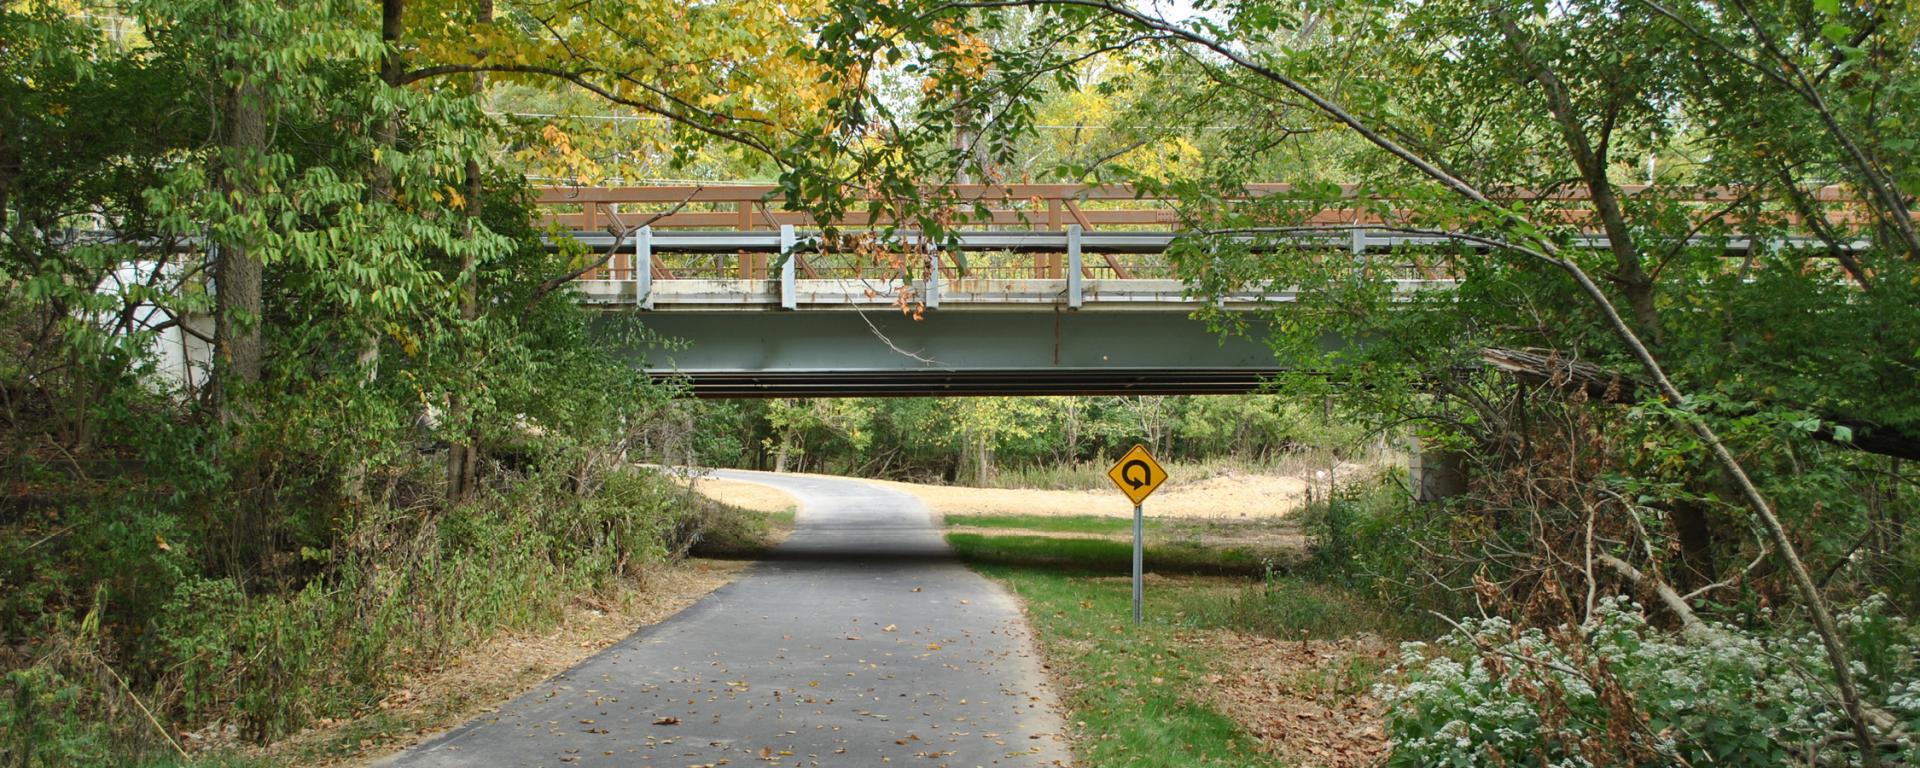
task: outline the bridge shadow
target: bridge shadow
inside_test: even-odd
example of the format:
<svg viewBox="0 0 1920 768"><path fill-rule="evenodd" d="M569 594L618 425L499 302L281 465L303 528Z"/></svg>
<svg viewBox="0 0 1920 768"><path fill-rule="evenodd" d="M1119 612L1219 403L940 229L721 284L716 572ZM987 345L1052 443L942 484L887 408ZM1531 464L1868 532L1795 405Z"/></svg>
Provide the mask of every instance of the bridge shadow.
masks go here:
<svg viewBox="0 0 1920 768"><path fill-rule="evenodd" d="M1131 573L1131 546L1127 542L1103 540L1069 540L1016 536L978 536L962 533L951 538L951 547L930 542L875 542L818 540L794 542L763 552L695 553L713 559L759 562L786 572L818 572L871 573L877 571L902 571L959 564L989 571L1008 568L1051 571L1066 576L1125 576ZM1163 575L1259 578L1267 574L1290 574L1298 565L1294 558L1280 558L1268 553L1175 546L1153 546L1146 551L1144 572Z"/></svg>
<svg viewBox="0 0 1920 768"><path fill-rule="evenodd" d="M796 569L836 569L861 570L949 565L961 562L957 554L945 548L918 547L880 548L855 546L825 545L800 547L781 547L765 553L757 559L763 562Z"/></svg>
<svg viewBox="0 0 1920 768"><path fill-rule="evenodd" d="M1029 535L1001 535L958 533L946 537L965 563L990 571L1002 568L1049 571L1070 576L1105 576L1130 575L1132 566L1132 542L1110 538L1063 538ZM1149 574L1253 578L1291 572L1299 566L1299 558L1279 552L1242 548L1217 548L1189 542L1149 543L1143 556L1143 571Z"/></svg>

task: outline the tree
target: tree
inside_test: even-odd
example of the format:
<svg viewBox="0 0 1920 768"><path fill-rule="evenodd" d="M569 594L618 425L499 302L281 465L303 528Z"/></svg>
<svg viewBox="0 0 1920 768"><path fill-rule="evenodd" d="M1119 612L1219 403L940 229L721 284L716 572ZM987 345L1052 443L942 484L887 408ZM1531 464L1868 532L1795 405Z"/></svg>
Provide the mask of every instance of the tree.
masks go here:
<svg viewBox="0 0 1920 768"><path fill-rule="evenodd" d="M1718 482L1754 521L1824 646L1857 745L1874 739L1828 602L1799 553L1802 547L1764 489L1791 485L1752 473L1722 434L1731 430L1750 437L1754 410L1719 405L1756 393L1768 424L1808 404L1775 400L1783 383L1794 390L1833 373L1774 375L1750 348L1703 342L1695 321L1681 345L1669 320L1703 305L1748 306L1751 300L1821 303L1820 321L1845 315L1858 294L1832 291L1819 268L1776 278L1779 290L1747 293L1717 249L1729 233L1783 233L1796 215L1816 230L1833 227L1807 190L1821 167L1757 141L1687 169L1697 181L1737 183L1737 203L1718 210L1655 194L1630 200L1618 190L1626 169L1616 155L1684 151L1691 136L1823 136L1812 157L1848 171L1875 216L1853 233L1881 246L1833 260L1850 277L1907 271L1904 202L1886 192L1898 152L1870 150L1879 120L1905 108L1835 111L1803 64L1895 75L1886 92L1904 92L1911 82L1890 59L1872 67L1872 52L1904 49L1904 39L1873 18L1789 6L1738 9L1753 33L1736 45L1688 20L1717 15L1700 7L1681 12L1639 3L1592 3L1566 13L1500 2L1438 3L1384 14L1365 4L1308 10L1291 3L1237 2L1180 25L1106 0L851 5L827 32L830 69L860 79L907 42L920 54L911 64L940 89L985 103L1019 104L1033 96L1022 80L1072 69L1087 50L1152 50L1139 58L1180 57L1206 76L1202 92L1235 92L1278 118L1240 138L1257 156L1293 139L1302 125L1341 131L1353 153L1349 170L1368 174L1357 199L1387 220L1378 229L1441 237L1488 252L1482 264L1471 251L1440 251L1448 272L1467 281L1451 296L1414 300L1416 307L1442 309L1441 322L1395 320L1399 296L1382 288L1387 271L1316 258L1287 246L1301 236L1344 231L1310 223L1310 214L1344 203L1345 190L1310 183L1294 198L1221 206L1257 160L1149 182L1187 201L1192 228L1233 238L1188 239L1181 267L1201 293L1258 285L1301 287L1315 299L1277 314L1282 354L1306 350L1314 320L1331 320L1357 338L1419 327L1447 341L1414 359L1424 367L1392 363L1366 351L1312 361L1363 388L1460 378L1462 385L1441 392L1488 417L1502 417L1457 370L1487 349L1526 340L1565 356L1631 367L1642 409L1681 429L1653 438L1692 446L1709 458L1685 480L1695 489ZM953 42L1000 26L1005 8L1042 9L1087 41L1082 48L997 57L982 66L942 52ZM888 177L878 187L905 186L961 159L926 150L927 140L887 134L883 161L856 145L821 160ZM1906 344L1847 348L1859 335L1848 332L1825 348L1866 361L1857 384L1872 392L1911 386ZM878 124L940 125L933 101L896 106L866 101L843 111L842 130ZM1570 184L1582 191L1574 214L1565 202L1509 203L1494 196L1514 187L1553 190ZM1606 261L1567 246L1582 222L1608 235ZM1905 338L1908 310L1885 305L1869 336ZM1808 254L1751 255L1748 264L1792 273ZM1755 70L1774 99L1697 98L1705 93L1752 93ZM999 111L1005 131L1030 129L1029 113L1013 105ZM1487 300L1519 294L1551 297L1555 304L1502 307ZM1730 386L1699 375L1729 358L1740 376ZM1701 513L1673 505L1683 534ZM1765 176L1741 158L1774 157ZM1697 555L1716 546L1710 535L1687 544ZM1784 101L1804 104L1801 110L1766 111ZM1769 125L1758 133L1716 126ZM1639 570L1615 577L1640 586ZM1740 44L1770 52L1755 60ZM1380 345L1405 350L1417 339Z"/></svg>

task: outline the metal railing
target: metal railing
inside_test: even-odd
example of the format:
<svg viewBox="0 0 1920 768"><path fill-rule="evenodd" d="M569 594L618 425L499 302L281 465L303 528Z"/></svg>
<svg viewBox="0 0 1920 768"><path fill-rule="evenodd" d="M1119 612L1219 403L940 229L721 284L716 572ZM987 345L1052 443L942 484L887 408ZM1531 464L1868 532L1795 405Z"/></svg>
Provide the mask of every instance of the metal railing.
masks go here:
<svg viewBox="0 0 1920 768"><path fill-rule="evenodd" d="M957 233L939 250L926 245L914 231L896 231L883 243L876 234L890 224L881 201L862 196L865 206L832 222L842 239L825 243L811 214L785 209L777 186L765 185L541 189L536 200L543 224L562 230L603 254L617 242L624 243L605 263L580 277L591 295L618 296L650 308L655 283L734 281L733 292L779 295L779 306L792 308L798 300L798 281L843 283L849 291L885 293L908 286L936 307L943 285L952 293L994 283L1059 281L1058 298L1075 307L1086 298L1085 282L1172 281L1179 277L1167 252L1188 218L1175 202L1124 185L956 185L929 190L930 199L942 202ZM1385 277L1415 281L1449 280L1441 249L1485 250L1438 237L1405 233L1406 223L1419 220L1411 204L1363 197L1355 186L1304 189L1285 184L1258 184L1219 202L1224 206L1259 200L1274 224L1327 226L1327 232L1288 239L1286 245L1316 252L1322 259L1345 253ZM1737 255L1768 249L1824 246L1803 233L1805 221L1797 209L1755 199L1739 188L1711 187L1684 190L1626 185L1619 194L1634 204L1675 204L1697 221L1714 221L1720 234L1696 234L1690 239ZM1597 231L1584 189L1545 191L1509 190L1500 199L1529 204L1535 217ZM1857 232L1870 217L1845 188L1825 187L1803 195L1831 228ZM1576 247L1606 248L1606 238L1596 232L1574 238ZM1729 234L1750 223L1768 228L1765 239ZM1866 248L1865 242L1849 242L1846 249Z"/></svg>

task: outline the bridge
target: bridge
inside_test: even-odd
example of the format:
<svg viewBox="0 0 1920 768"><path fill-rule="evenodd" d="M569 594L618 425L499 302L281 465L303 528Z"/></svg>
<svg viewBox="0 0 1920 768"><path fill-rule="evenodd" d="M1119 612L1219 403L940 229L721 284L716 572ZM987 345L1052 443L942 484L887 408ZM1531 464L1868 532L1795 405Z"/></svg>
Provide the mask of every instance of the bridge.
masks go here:
<svg viewBox="0 0 1920 768"><path fill-rule="evenodd" d="M572 284L581 301L610 313L641 312L648 329L687 343L672 349L628 349L654 377L684 379L700 397L1024 394L1200 394L1250 391L1278 372L1271 352L1252 338L1223 337L1192 315L1200 307L1166 255L1184 219L1172 200L1152 198L1128 186L1039 185L957 185L935 190L963 225L940 249L903 230L884 242L871 238L826 239L809 213L782 208L778 188L766 185L543 189L536 200L544 223L593 250L597 259ZM1324 258L1347 258L1393 282L1401 293L1446 289L1453 283L1438 249L1469 247L1441 236L1409 233L1391 223L1409 218L1404 210L1360 201L1355 187L1341 187L1345 204L1315 210L1303 223L1328 228L1286 242ZM1544 206L1545 217L1593 230L1581 191L1517 192L1509 197ZM1736 257L1779 248L1830 248L1807 237L1699 236L1692 239ZM1292 302L1293 292L1246 290L1215 299L1224 311L1243 311ZM1744 198L1738 189L1689 189L1678 201L1706 215ZM1831 187L1813 193L1831 224L1846 227L1865 215L1848 207L1846 191ZM892 223L879 205L832 222L837 229L874 234ZM1248 185L1241 199L1305 196L1289 184ZM1793 226L1797 212L1770 212L1754 223ZM1574 237L1574 247L1607 248L1604 234ZM1674 200L1668 190L1627 186L1623 197L1659 194Z"/></svg>

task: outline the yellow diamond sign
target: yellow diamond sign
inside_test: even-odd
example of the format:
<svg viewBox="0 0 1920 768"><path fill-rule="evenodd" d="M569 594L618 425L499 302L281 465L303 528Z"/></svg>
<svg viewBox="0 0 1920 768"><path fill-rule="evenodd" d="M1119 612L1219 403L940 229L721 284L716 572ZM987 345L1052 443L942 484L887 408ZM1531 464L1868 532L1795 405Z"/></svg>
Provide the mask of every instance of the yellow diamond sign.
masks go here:
<svg viewBox="0 0 1920 768"><path fill-rule="evenodd" d="M1106 474L1122 492L1138 506L1166 480L1166 472L1142 445L1135 444Z"/></svg>

